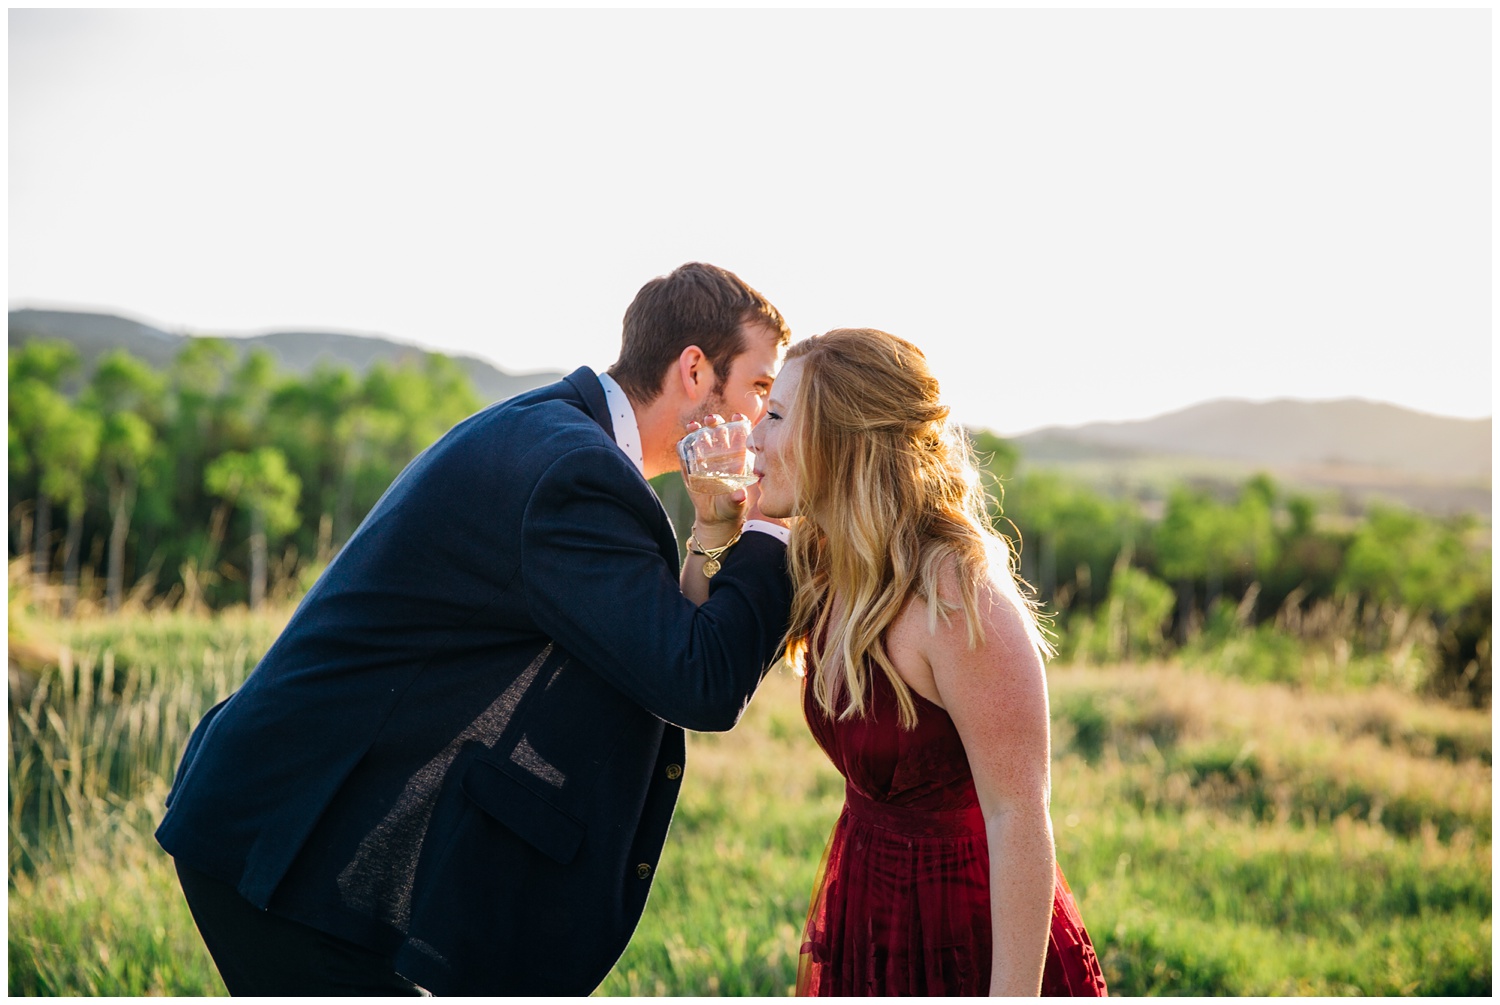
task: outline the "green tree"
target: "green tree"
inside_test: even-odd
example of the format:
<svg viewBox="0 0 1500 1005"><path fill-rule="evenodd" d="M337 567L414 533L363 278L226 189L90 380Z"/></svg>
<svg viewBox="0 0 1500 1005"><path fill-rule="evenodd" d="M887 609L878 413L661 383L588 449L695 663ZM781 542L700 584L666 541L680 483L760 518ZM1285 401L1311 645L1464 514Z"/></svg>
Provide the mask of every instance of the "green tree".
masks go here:
<svg viewBox="0 0 1500 1005"><path fill-rule="evenodd" d="M1490 698L1491 660L1491 549L1472 515L1439 520L1387 505L1372 506L1355 532L1338 579L1337 590L1344 595L1358 597L1366 613L1367 645L1391 644L1395 626L1428 617L1436 630L1437 653L1425 687L1442 695L1461 694L1477 704L1487 704ZM1406 612L1404 617L1392 617L1392 608Z"/></svg>
<svg viewBox="0 0 1500 1005"><path fill-rule="evenodd" d="M212 571L223 532L223 512L215 507L204 486L204 473L209 460L234 447L226 441L225 413L236 356L234 349L221 339L192 338L182 347L166 374L167 390L160 448L152 457L152 477L142 480L142 492L137 502L136 519L159 550L159 559L183 584L188 604L196 603L213 579Z"/></svg>
<svg viewBox="0 0 1500 1005"><path fill-rule="evenodd" d="M336 544L340 544L349 533L352 510L352 480L345 477L350 458L348 415L355 406L360 383L349 369L320 366L301 380L286 380L277 389L271 401L268 431L272 444L281 449L303 484L302 507L305 519L300 529L299 546L320 565L329 559Z"/></svg>
<svg viewBox="0 0 1500 1005"><path fill-rule="evenodd" d="M122 349L103 356L90 382L88 397L103 418L99 462L99 468L105 484L110 525L106 564L106 601L109 611L119 610L123 597L125 550L141 478L154 454L158 438L156 424L161 421L164 380L145 363Z"/></svg>
<svg viewBox="0 0 1500 1005"><path fill-rule="evenodd" d="M207 468L204 478L207 491L247 511L249 515L250 587L249 602L252 610L260 609L266 593L268 537L281 537L298 526L297 504L300 493L300 480L289 470L284 455L274 447L261 447L249 452L231 451L216 458Z"/></svg>
<svg viewBox="0 0 1500 1005"><path fill-rule="evenodd" d="M401 438L401 414L368 404L362 394L340 417L335 427L337 442L341 450L338 479L332 513L332 538L336 547L341 546L353 532L362 516L396 476L410 457L397 441Z"/></svg>
<svg viewBox="0 0 1500 1005"><path fill-rule="evenodd" d="M1094 660L1103 663L1116 663L1162 655L1165 650L1164 628L1170 621L1174 604L1173 592L1170 586L1131 564L1131 553L1127 550L1121 552L1110 579L1108 596L1097 617L1080 619L1073 645Z"/></svg>
<svg viewBox="0 0 1500 1005"><path fill-rule="evenodd" d="M31 529L29 545L32 551L32 572L39 586L48 574L51 543L50 500L40 489L40 480L47 464L44 444L47 431L60 422L69 408L63 396L37 379L11 381L8 391L9 466L13 504L12 518L14 523L28 501L31 506Z"/></svg>
<svg viewBox="0 0 1500 1005"><path fill-rule="evenodd" d="M99 455L101 421L96 413L86 409L65 404L41 433L40 448L47 460L41 474L38 497L61 507L68 517L63 552L63 612L70 615L76 602L84 515L88 504L88 484Z"/></svg>
<svg viewBox="0 0 1500 1005"><path fill-rule="evenodd" d="M1317 501L1306 494L1293 493L1286 498L1283 507L1285 518L1278 523L1276 533L1275 560L1261 578L1263 590L1261 596L1268 611L1277 611L1289 603L1301 606L1332 597L1342 564L1349 536L1346 532L1320 529Z"/></svg>
<svg viewBox="0 0 1500 1005"><path fill-rule="evenodd" d="M1106 595L1118 554L1131 547L1141 532L1141 517L1132 501L1111 499L1048 471L1024 475L1010 483L1003 509L1021 534L1023 578L1037 585L1041 596L1061 612L1080 602L1087 608L1095 606Z"/></svg>
<svg viewBox="0 0 1500 1005"><path fill-rule="evenodd" d="M121 412L104 419L99 463L107 486L110 527L107 554L106 590L107 606L110 611L118 610L122 603L126 544L142 472L153 455L156 444L156 433L143 418L133 412Z"/></svg>
<svg viewBox="0 0 1500 1005"><path fill-rule="evenodd" d="M101 414L106 416L127 412L137 414L153 424L162 421L166 384L164 378L144 361L123 349L117 349L101 357L88 384L86 397Z"/></svg>
<svg viewBox="0 0 1500 1005"><path fill-rule="evenodd" d="M1442 523L1409 510L1373 505L1353 537L1339 581L1340 589L1372 600L1445 616L1454 614L1472 600L1487 583L1489 576L1488 553L1471 547L1465 539L1473 528L1472 519Z"/></svg>
<svg viewBox="0 0 1500 1005"><path fill-rule="evenodd" d="M1265 476L1248 482L1233 503L1222 503L1204 490L1179 485L1170 492L1165 512L1153 535L1157 567L1165 579L1178 583L1177 641L1185 641L1197 614L1197 584L1203 584L1205 607L1211 607L1221 594L1228 579L1245 588L1274 566L1277 555L1277 541L1273 517L1274 485Z"/></svg>
<svg viewBox="0 0 1500 1005"><path fill-rule="evenodd" d="M77 368L77 354L65 343L34 342L15 348L10 357L8 448L13 554L31 553L38 583L46 583L57 550L55 510L65 509L70 519L62 553L68 584L77 583L88 533L99 532L107 602L116 609L123 601L133 558L167 570L157 589L182 592L184 604L223 601L220 553L233 522L254 525L243 537L251 590L259 601L265 594L269 542L289 536L288 558L304 553L326 561L410 459L480 405L464 372L448 357L420 353L399 365L379 364L362 378L327 366L306 379L280 377L269 353L253 352L241 357L224 339L190 339L164 373L119 350L103 356L74 407L64 392L63 378ZM280 467L267 459L264 449L279 450ZM277 487L298 486L283 503Z"/></svg>
<svg viewBox="0 0 1500 1005"><path fill-rule="evenodd" d="M79 357L72 345L59 340L33 340L11 352L8 358L8 450L12 498L22 505L31 502L33 577L38 588L44 585L49 574L52 545L51 512L52 496L42 488L44 478L55 489L66 491L67 475L48 475L55 462L67 466L67 458L57 459L50 453L48 439L58 427L68 424L71 407L59 389L65 377L78 367ZM14 502L11 522L17 522Z"/></svg>
<svg viewBox="0 0 1500 1005"><path fill-rule="evenodd" d="M58 339L39 339L29 341L17 348L11 350L8 358L9 380L13 384L34 379L46 386L60 390L63 380L78 368L80 360L77 350L68 342Z"/></svg>
<svg viewBox="0 0 1500 1005"><path fill-rule="evenodd" d="M214 412L221 443L237 449L247 449L266 440L266 425L271 405L281 382L273 356L266 349L256 348L250 352L228 373L223 392L214 403Z"/></svg>
<svg viewBox="0 0 1500 1005"><path fill-rule="evenodd" d="M341 418L338 434L345 451L333 521L335 541L342 542L409 461L459 421L476 411L480 405L465 374L450 358L427 354L418 366L375 364L365 376L357 396Z"/></svg>
<svg viewBox="0 0 1500 1005"><path fill-rule="evenodd" d="M1274 514L1280 492L1268 475L1258 474L1245 484L1238 498L1230 508L1219 551L1226 571L1237 578L1241 587L1248 587L1252 581L1257 581L1273 568L1278 557L1278 542Z"/></svg>

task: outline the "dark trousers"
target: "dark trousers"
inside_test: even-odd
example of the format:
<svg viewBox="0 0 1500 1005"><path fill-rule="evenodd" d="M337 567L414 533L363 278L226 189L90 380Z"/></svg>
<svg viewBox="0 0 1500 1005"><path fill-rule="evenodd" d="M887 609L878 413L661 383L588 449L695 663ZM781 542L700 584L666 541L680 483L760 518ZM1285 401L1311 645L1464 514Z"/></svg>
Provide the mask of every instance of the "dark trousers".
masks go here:
<svg viewBox="0 0 1500 1005"><path fill-rule="evenodd" d="M179 880L200 933L231 995L288 996L423 996L427 992L394 972L388 959L368 949L255 907L229 885L178 863Z"/></svg>

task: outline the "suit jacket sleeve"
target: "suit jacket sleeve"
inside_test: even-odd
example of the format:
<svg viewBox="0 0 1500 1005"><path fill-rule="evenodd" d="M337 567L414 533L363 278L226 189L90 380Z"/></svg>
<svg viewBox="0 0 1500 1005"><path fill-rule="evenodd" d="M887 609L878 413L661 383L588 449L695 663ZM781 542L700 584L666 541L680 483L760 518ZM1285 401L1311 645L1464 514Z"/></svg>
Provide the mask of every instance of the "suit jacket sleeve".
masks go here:
<svg viewBox="0 0 1500 1005"><path fill-rule="evenodd" d="M733 727L775 655L785 627L790 600L784 546L768 534L747 534L729 553L710 585L710 598L700 607L682 596L673 565L667 561L651 522L666 522L654 497L619 451L604 446L584 446L560 456L539 479L525 512L520 567L530 611L539 628L652 714L688 729L711 731Z"/></svg>

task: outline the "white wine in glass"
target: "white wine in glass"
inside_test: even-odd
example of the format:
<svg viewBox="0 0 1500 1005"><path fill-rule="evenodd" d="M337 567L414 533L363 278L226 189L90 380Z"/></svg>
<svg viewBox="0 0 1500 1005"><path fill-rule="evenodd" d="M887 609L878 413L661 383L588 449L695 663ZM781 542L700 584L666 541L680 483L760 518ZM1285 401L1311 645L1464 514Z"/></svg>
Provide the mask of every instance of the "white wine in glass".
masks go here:
<svg viewBox="0 0 1500 1005"><path fill-rule="evenodd" d="M756 479L753 473L696 473L684 476L689 491L698 494L726 494L754 483Z"/></svg>
<svg viewBox="0 0 1500 1005"><path fill-rule="evenodd" d="M725 494L750 485L756 480L753 471L753 454L747 447L752 424L747 419L741 419L702 427L684 436L678 443L677 448L687 489L696 494Z"/></svg>

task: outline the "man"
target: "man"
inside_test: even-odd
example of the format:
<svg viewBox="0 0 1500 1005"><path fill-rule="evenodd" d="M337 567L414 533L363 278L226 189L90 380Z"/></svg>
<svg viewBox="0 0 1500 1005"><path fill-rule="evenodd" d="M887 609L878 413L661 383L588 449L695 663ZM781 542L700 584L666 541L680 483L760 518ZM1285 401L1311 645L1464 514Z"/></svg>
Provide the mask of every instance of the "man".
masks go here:
<svg viewBox="0 0 1500 1005"><path fill-rule="evenodd" d="M698 607L680 592L674 531L646 479L677 467L674 445L690 421L711 413L761 416L790 333L776 309L729 271L691 263L645 285L627 312L620 360L603 376L582 367L560 382L493 405L462 422L414 460L375 506L238 692L205 715L188 744L157 838L175 861L196 922L232 994L588 994L612 968L643 910L680 785L685 753L683 729L730 729L775 656L790 602L783 528L753 520L724 556ZM718 496L697 524L698 547L716 549L734 539L745 507ZM704 575L702 559L693 559L681 576Z"/></svg>

